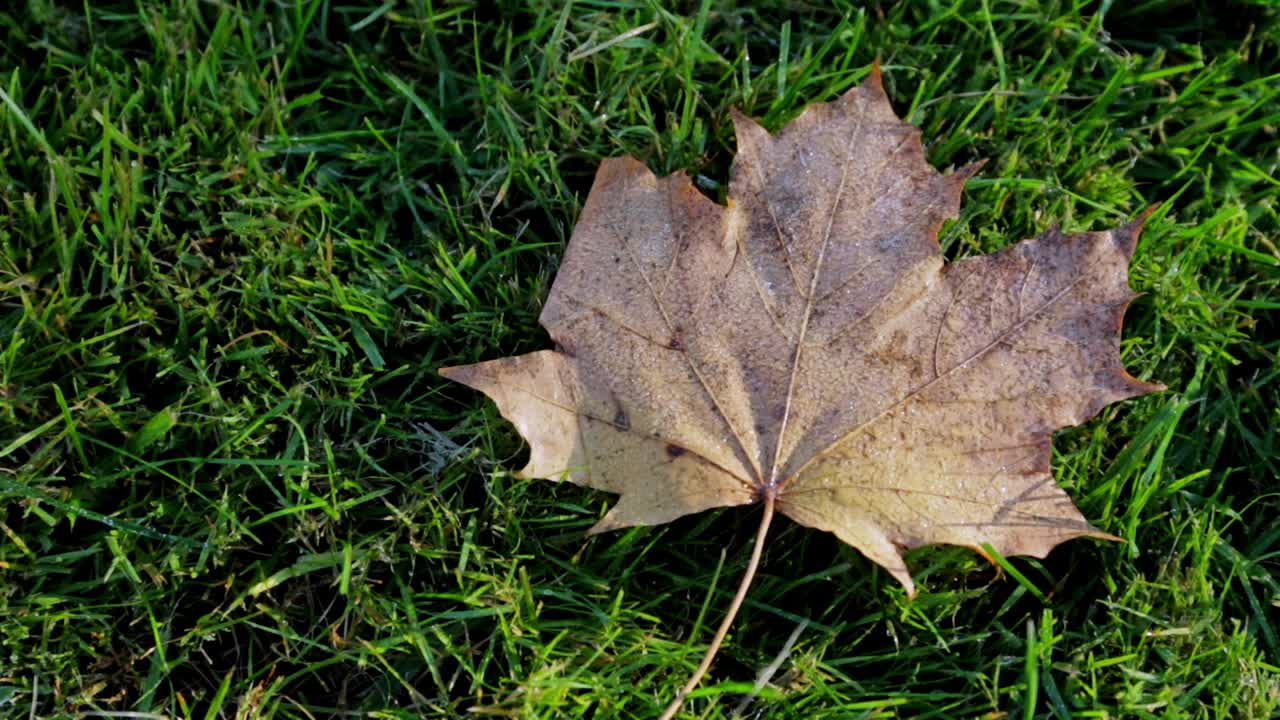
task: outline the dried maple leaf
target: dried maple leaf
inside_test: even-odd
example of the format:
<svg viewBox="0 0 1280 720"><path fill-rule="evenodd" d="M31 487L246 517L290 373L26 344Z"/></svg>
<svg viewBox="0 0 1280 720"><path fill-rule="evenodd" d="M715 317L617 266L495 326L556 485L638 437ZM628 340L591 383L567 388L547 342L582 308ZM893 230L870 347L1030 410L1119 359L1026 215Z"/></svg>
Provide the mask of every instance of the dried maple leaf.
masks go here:
<svg viewBox="0 0 1280 720"><path fill-rule="evenodd" d="M927 165L918 131L895 117L875 68L866 81L834 102L812 105L775 137L744 116L734 114L738 146L726 208L702 196L683 173L658 179L635 159L610 159L601 166L540 319L559 348L441 371L445 376L489 394L532 447L523 477L569 480L622 495L592 532L660 523L700 510L764 501L762 536L774 509L804 525L830 531L883 567L913 592L901 549L937 543L993 548L1002 554L1043 556L1058 543L1083 535L1108 537L1087 522L1050 475L1051 433L1082 422L1111 402L1162 388L1130 378L1119 361L1120 326L1132 298L1126 275L1142 219L1110 231L1066 236L1055 229L991 255L946 263L936 239L941 223L957 214L962 187L977 165L944 177Z"/></svg>

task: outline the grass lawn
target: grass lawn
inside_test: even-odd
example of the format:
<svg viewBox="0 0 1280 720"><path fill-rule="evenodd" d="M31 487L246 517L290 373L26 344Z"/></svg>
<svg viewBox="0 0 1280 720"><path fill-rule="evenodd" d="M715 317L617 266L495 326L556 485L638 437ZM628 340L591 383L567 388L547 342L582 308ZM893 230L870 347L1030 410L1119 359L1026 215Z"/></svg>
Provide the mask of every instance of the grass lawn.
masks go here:
<svg viewBox="0 0 1280 720"><path fill-rule="evenodd" d="M909 600L894 579L833 537L780 519L729 641L684 716L730 718L770 663L778 667L742 718L1276 718L1280 697L1280 12L1271 2L917 2L740 9L685 3L676 11L629 0L494 7L426 0L17 0L0 11L0 717L258 718L391 717L645 718L657 714L696 665L747 561L759 509L707 512L663 526L585 537L614 497L577 487L513 479L528 449L485 397L438 377L436 368L550 347L536 319L599 161L630 152L661 174L686 169L709 196L723 200L734 146L728 110L736 106L776 130L811 102L831 99L857 82L878 55L895 109L923 131L929 160L940 169L988 158L940 240L949 258L989 252L1058 223L1073 231L1111 227L1160 201L1135 254L1123 352L1130 372L1170 390L1118 404L1055 439L1054 472L1091 522L1129 542L1070 541L1042 561L1012 557L1002 572L965 548L927 547L907 556L920 592Z"/></svg>

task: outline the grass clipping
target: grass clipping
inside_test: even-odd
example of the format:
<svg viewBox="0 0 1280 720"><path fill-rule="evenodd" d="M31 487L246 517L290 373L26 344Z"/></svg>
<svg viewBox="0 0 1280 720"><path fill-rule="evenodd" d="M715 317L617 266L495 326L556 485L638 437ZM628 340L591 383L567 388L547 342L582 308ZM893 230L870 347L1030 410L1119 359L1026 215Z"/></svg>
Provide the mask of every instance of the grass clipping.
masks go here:
<svg viewBox="0 0 1280 720"><path fill-rule="evenodd" d="M558 348L440 371L490 396L531 446L531 458L519 476L571 481L622 496L591 532L662 523L710 508L763 503L764 511L748 570L701 665L663 716L671 717L708 668L754 576L774 512L835 535L884 568L914 594L901 550L928 544L949 544L1040 557L1063 541L1082 536L1111 537L1089 524L1051 476L1051 433L1089 419L1108 403L1161 389L1127 375L1119 355L1121 323L1133 294L1126 278L1142 219L1109 231L1068 235L1053 229L994 254L947 263L936 240L940 225L958 212L962 188L979 164L943 176L925 161L920 132L895 116L875 67L865 81L833 102L812 105L775 137L741 114L734 117L738 145L727 208L702 196L683 173L659 179L634 158L612 159L602 164L540 319Z"/></svg>

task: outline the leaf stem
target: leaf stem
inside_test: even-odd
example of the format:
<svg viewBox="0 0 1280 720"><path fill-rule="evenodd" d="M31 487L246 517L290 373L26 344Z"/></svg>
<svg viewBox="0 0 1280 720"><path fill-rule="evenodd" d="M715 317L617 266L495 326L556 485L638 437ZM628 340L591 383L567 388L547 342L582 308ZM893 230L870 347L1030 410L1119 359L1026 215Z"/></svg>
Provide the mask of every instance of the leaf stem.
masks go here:
<svg viewBox="0 0 1280 720"><path fill-rule="evenodd" d="M671 720L679 710L687 696L698 684L708 670L743 602L758 567L766 536L774 514L775 492L765 492L764 497L764 507L751 556L748 565L726 614L697 669L663 713L658 720Z"/></svg>

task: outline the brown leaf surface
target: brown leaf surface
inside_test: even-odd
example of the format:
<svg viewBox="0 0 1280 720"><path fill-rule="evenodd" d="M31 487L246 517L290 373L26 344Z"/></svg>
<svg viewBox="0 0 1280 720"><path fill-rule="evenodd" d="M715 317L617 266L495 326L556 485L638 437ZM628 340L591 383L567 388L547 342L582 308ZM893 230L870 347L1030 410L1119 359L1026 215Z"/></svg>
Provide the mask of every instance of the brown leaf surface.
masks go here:
<svg viewBox="0 0 1280 720"><path fill-rule="evenodd" d="M1106 537L1085 520L1050 474L1050 438L1054 430L1083 422L1111 402L1162 388L1130 378L1119 361L1120 326L1132 298L1126 274L1142 220L1108 231L1066 236L1054 229L991 255L946 263L935 238L943 220L957 215L962 187L977 166L942 176L926 163L918 131L895 117L876 72L835 102L812 105L775 137L741 114L734 116L738 145L727 208L699 194L685 174L657 178L635 159L610 159L602 164L540 319L559 348L440 371L445 376L489 394L532 446L522 477L568 480L622 495L592 532L666 522L691 512L773 498L777 510L801 524L830 531L890 571L911 592L914 587L899 551L931 543L994 547L1001 554L1042 556L1061 541L1084 535Z"/></svg>

